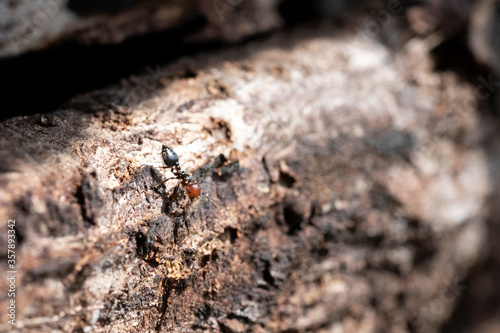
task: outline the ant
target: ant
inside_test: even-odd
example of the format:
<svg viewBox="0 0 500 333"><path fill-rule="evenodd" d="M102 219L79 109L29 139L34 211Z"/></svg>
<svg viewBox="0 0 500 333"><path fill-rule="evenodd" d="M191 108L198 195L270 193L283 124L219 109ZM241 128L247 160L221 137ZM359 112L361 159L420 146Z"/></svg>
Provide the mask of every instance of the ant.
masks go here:
<svg viewBox="0 0 500 333"><path fill-rule="evenodd" d="M174 176L163 181L164 182L172 179L176 179L180 180L179 185L184 188L186 193L190 200L189 203L185 209L184 216L184 222L189 233L189 228L186 222L187 218L187 211L190 206L195 200L201 196L201 188L200 184L193 179L187 172L181 169L179 162L179 158L176 152L171 148L165 145L162 145L161 153L165 166L159 167L170 169ZM172 198L177 196L179 186L177 186L174 191ZM204 196L217 208L214 202L206 195Z"/></svg>
<svg viewBox="0 0 500 333"><path fill-rule="evenodd" d="M191 202L198 198L201 194L201 187L198 183L194 181L192 177L180 168L178 155L175 151L166 145L162 145L162 149L161 151L163 160L165 164L164 168L170 168L175 177L169 178L164 181L165 182L172 179L179 179L182 186L186 188L186 192L191 201Z"/></svg>

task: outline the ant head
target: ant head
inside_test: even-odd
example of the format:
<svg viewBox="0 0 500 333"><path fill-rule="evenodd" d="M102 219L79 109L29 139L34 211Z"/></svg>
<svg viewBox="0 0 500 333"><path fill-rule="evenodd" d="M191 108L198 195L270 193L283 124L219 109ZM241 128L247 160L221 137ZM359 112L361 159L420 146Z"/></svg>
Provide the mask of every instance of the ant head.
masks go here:
<svg viewBox="0 0 500 333"><path fill-rule="evenodd" d="M164 162L167 167L173 167L177 164L179 160L178 156L174 150L169 147L165 145L162 145L162 157Z"/></svg>
<svg viewBox="0 0 500 333"><path fill-rule="evenodd" d="M198 183L194 182L190 182L186 187L186 192L191 201L195 200L197 198L201 195L201 187Z"/></svg>

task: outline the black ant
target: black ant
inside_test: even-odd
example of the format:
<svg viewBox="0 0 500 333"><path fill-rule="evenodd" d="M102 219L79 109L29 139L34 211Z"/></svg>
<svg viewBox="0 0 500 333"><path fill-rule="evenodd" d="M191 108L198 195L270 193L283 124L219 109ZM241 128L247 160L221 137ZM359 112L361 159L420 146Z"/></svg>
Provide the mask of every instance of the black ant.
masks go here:
<svg viewBox="0 0 500 333"><path fill-rule="evenodd" d="M201 193L201 188L200 184L193 179L186 171L182 170L179 164L179 158L176 152L171 148L165 145L162 145L161 153L165 166L160 167L170 169L174 176L163 181L164 182L172 179L176 179L180 180L179 185L184 188L186 193L190 200L189 204L185 209L184 222L189 233L189 229L186 222L187 215L187 211L189 207L196 199L200 197ZM172 197L177 196L178 190L177 186ZM205 195L210 202L217 208L217 207L209 197Z"/></svg>
<svg viewBox="0 0 500 333"><path fill-rule="evenodd" d="M165 181L172 179L179 179L182 186L185 187L187 194L191 201L191 202L198 198L201 194L201 187L198 183L194 181L192 177L180 168L178 155L175 151L166 145L162 145L162 157L165 164L164 168L170 168L175 177L166 179Z"/></svg>

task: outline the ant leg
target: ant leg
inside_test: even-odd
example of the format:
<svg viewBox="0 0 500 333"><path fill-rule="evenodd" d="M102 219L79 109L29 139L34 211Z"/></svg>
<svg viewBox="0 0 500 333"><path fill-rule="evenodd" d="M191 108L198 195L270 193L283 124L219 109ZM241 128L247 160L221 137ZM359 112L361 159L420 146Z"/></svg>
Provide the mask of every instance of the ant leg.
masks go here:
<svg viewBox="0 0 500 333"><path fill-rule="evenodd" d="M190 232L188 220L188 216L190 212L190 208L192 207L192 202L190 202L187 206L184 211L184 217L183 221L186 228L188 232L189 235L190 233Z"/></svg>
<svg viewBox="0 0 500 333"><path fill-rule="evenodd" d="M190 233L189 224L187 219L188 213L188 211L187 208L184 214L183 222L187 230L188 236Z"/></svg>
<svg viewBox="0 0 500 333"><path fill-rule="evenodd" d="M177 177L172 177L168 178L162 181L164 183L168 181L173 179L177 179Z"/></svg>
<svg viewBox="0 0 500 333"><path fill-rule="evenodd" d="M179 186L175 186L172 192L168 193L164 198L165 202L164 212L167 214L171 214L174 212L172 211L176 209L176 206L174 206L174 203L177 202L179 195Z"/></svg>
<svg viewBox="0 0 500 333"><path fill-rule="evenodd" d="M207 194L204 194L204 195L212 204L215 208L219 208L217 206L210 198Z"/></svg>

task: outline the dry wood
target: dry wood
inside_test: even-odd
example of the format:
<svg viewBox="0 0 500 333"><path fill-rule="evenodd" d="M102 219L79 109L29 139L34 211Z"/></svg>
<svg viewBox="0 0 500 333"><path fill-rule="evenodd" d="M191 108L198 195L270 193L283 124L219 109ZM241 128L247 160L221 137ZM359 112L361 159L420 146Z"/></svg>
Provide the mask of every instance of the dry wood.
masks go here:
<svg viewBox="0 0 500 333"><path fill-rule="evenodd" d="M317 29L304 29L232 49L181 60L167 67L144 70L144 75L125 79L121 85L74 98L64 110L45 115L12 119L0 124L0 211L2 235L9 219L17 219L17 319L14 331L151 332L155 331L272 332L338 331L347 332L436 332L465 288L459 282L478 259L485 239L484 202L489 190L489 162L480 143L489 132L477 112L473 87L459 82L453 74L432 72L426 42L415 40L397 54L373 41L333 31L337 28L326 24ZM176 181L160 182L171 174L161 168L160 145L167 144L179 154L181 167L193 174L217 207L202 197L189 211L190 234L182 222L183 202L170 200ZM12 330L6 322L6 280L1 279L0 330ZM7 247L2 237L1 254Z"/></svg>

